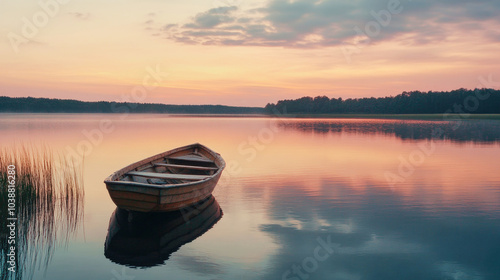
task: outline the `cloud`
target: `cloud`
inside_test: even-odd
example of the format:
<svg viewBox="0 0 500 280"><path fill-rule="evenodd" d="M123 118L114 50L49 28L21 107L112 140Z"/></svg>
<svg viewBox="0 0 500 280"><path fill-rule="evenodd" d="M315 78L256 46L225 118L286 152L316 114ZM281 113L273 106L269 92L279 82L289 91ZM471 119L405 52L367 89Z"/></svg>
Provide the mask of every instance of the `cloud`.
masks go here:
<svg viewBox="0 0 500 280"><path fill-rule="evenodd" d="M193 21L183 26L188 28L203 29L216 27L224 23L229 23L235 20L230 14L238 8L232 6L230 7L226 7L214 8L206 12L198 14L194 17Z"/></svg>
<svg viewBox="0 0 500 280"><path fill-rule="evenodd" d="M88 20L90 17L91 16L90 13L86 12L88 13L73 12L68 13L78 19L83 20Z"/></svg>
<svg viewBox="0 0 500 280"><path fill-rule="evenodd" d="M349 1L321 0L317 1L303 0L272 0L263 7L246 10L233 6L216 8L197 14L187 22L162 31L168 39L190 44L230 45L301 47L308 48L353 44L361 41L373 43L390 40L395 40L409 44L429 44L463 36L460 40L468 40L464 35L473 31L490 40L499 41L497 33L493 31L500 25L500 2L484 0L474 1L460 0L424 1L394 0L359 0ZM393 3L399 12L387 14L389 3Z"/></svg>

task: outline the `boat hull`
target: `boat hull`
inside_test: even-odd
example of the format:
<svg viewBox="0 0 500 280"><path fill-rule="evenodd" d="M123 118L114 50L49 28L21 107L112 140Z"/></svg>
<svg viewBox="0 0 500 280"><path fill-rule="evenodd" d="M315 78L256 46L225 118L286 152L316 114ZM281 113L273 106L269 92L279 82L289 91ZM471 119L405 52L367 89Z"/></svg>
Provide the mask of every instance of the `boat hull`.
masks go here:
<svg viewBox="0 0 500 280"><path fill-rule="evenodd" d="M188 186L177 188L161 189L142 186L134 186L111 182L106 185L111 198L116 205L123 209L141 212L159 212L176 211L196 203L210 196L219 180L221 174L208 181L198 183Z"/></svg>
<svg viewBox="0 0 500 280"><path fill-rule="evenodd" d="M105 180L106 187L113 202L120 208L133 211L144 212L163 212L176 211L196 203L210 196L218 182L225 166L224 160L216 153L204 146L199 144L193 144L156 155L128 166L114 173ZM192 182L186 182L170 185L156 185L126 180L120 180L129 172L133 172L169 156L181 156L188 153L193 150L202 153L217 166L218 171L205 179Z"/></svg>

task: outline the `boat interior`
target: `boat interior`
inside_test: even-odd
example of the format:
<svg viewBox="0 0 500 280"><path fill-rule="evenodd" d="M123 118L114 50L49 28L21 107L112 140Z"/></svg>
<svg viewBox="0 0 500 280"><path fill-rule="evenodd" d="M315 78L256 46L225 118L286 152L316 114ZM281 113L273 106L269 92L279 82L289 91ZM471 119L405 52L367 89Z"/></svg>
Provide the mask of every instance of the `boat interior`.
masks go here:
<svg viewBox="0 0 500 280"><path fill-rule="evenodd" d="M140 183L159 185L165 185L182 184L196 181L200 181L208 178L215 174L220 169L215 162L207 157L204 153L195 148L194 150L182 153L175 153L152 161L143 165L139 166L133 170L125 173L120 180L123 181L130 181Z"/></svg>

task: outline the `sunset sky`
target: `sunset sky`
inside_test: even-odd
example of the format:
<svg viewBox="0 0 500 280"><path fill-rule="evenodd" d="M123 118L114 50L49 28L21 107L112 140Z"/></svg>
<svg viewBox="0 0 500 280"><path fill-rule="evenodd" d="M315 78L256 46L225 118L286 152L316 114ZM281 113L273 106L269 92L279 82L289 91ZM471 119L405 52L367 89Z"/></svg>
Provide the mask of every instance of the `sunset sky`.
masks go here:
<svg viewBox="0 0 500 280"><path fill-rule="evenodd" d="M432 0L363 0L341 1L274 0L266 1L232 0L185 1L135 0L107 1L85 0L1 0L0 9L0 96L24 96L78 99L88 101L131 101L132 91L149 77L150 85L156 82L150 71L155 69L161 72L158 87L149 87L140 101L176 104L212 104L260 106L283 99L322 95L345 98L396 95L406 90L450 90L460 88L491 87L499 83L485 83L482 77L500 81L500 1Z"/></svg>

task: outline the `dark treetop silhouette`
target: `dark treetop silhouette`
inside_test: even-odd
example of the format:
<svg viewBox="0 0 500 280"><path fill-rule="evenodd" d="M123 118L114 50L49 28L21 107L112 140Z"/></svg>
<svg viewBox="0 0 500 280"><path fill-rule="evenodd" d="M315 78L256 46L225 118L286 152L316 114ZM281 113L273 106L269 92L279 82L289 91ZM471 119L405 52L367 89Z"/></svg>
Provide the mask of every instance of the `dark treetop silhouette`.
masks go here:
<svg viewBox="0 0 500 280"><path fill-rule="evenodd" d="M156 113L179 114L263 114L265 109L256 107L243 107L216 105L172 105L147 103L134 103L112 102L98 101L100 102L85 102L76 100L39 98L25 97L20 98L0 97L0 112L31 113Z"/></svg>
<svg viewBox="0 0 500 280"><path fill-rule="evenodd" d="M491 89L477 89L473 90L461 89L448 92L424 92L416 91L403 93L393 97L367 98L351 99L333 98L331 99L325 96L309 97L304 97L293 100L281 100L274 104L267 104L265 108L268 113L278 112L315 114L342 113L381 114L420 114L465 113L490 114L496 114L500 113L500 91Z"/></svg>
<svg viewBox="0 0 500 280"><path fill-rule="evenodd" d="M500 114L500 90L482 89L469 90L464 88L447 92L437 92L433 91L425 92L415 91L402 93L396 96L346 99L338 98L330 98L326 96L304 97L293 100L281 100L276 103L268 103L265 108L255 107L245 107L214 105L176 105L144 103L110 102L103 101L95 102L85 102L76 100L23 97L19 98L5 97L0 97L0 112L31 113L155 113L180 114L273 114L277 112L293 114L351 114L355 113L362 114L438 114L449 113L462 114L466 113L481 114Z"/></svg>

